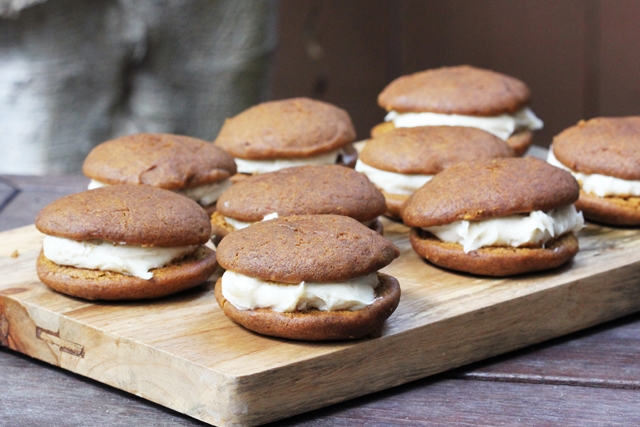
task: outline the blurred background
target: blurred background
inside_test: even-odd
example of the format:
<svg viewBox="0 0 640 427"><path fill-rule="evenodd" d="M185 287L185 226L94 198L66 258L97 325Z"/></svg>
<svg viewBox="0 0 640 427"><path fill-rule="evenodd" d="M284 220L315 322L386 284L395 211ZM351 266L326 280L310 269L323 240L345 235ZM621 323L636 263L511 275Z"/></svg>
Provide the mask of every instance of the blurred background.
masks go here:
<svg viewBox="0 0 640 427"><path fill-rule="evenodd" d="M335 104L351 113L360 140L367 137L370 129L384 118L384 111L376 103L378 93L393 79L404 74L447 65L470 64L515 76L529 85L533 94L532 109L545 123L544 129L535 133L535 144L547 147L555 134L584 118L640 114L640 2L631 0L193 0L0 0L0 173L34 174L51 173L79 173L82 160L92 146L113 137L134 132L172 132L213 140L225 119L263 100L306 96Z"/></svg>

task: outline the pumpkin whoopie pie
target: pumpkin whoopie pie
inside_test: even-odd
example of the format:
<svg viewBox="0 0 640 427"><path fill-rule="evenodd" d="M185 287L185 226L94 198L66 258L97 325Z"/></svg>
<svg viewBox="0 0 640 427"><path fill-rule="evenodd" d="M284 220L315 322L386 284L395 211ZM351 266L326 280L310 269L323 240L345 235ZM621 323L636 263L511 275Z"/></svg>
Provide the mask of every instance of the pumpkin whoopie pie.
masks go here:
<svg viewBox="0 0 640 427"><path fill-rule="evenodd" d="M95 147L86 158L83 165L83 174L92 179L88 189L109 185L131 184L138 185L147 185L174 191L195 201L212 212L218 196L232 184L229 178L236 174L236 166L232 157L223 150L206 141L182 135L141 133L125 136L105 142Z"/></svg>
<svg viewBox="0 0 640 427"><path fill-rule="evenodd" d="M384 322L397 307L400 296L400 288L396 278L377 272L399 256L399 250L389 241L352 218L338 215L303 215L279 218L258 223L230 234L221 241L217 251L220 264L226 271L216 284L215 295L220 306L231 319L248 329L264 335L300 340L342 340L379 336Z"/></svg>
<svg viewBox="0 0 640 427"><path fill-rule="evenodd" d="M385 212L385 199L381 192L363 175L347 167L338 165L325 165L323 166L304 166L281 169L277 171L253 176L238 182L224 192L220 197L217 211L212 214L212 228L213 240L216 244L230 232L268 218L307 214L336 214L352 217L381 234L383 229L378 217Z"/></svg>
<svg viewBox="0 0 640 427"><path fill-rule="evenodd" d="M38 258L36 268L38 276L44 284L62 293L90 300L128 300L160 297L199 285L208 279L217 267L215 252L203 245L210 239L209 215L195 202L170 191L147 186L137 186L124 184L99 188L67 196L52 202L40 211L35 221L36 228L46 235L43 242L43 249Z"/></svg>
<svg viewBox="0 0 640 427"><path fill-rule="evenodd" d="M282 100L265 102L252 107L225 121L214 143L235 157L239 174L256 174L275 171L286 167L327 164L342 164L353 167L358 156L353 145L356 135L351 119L347 112L331 104L306 98L294 98Z"/></svg>
<svg viewBox="0 0 640 427"><path fill-rule="evenodd" d="M410 128L398 128L378 135L368 140L361 151L354 170L364 173L382 192L386 200L387 216L399 219L401 206L411 194L443 170L458 162L515 156L513 150L501 139L487 132L477 128L454 126L423 126Z"/></svg>
<svg viewBox="0 0 640 427"><path fill-rule="evenodd" d="M379 94L378 104L388 112L384 123L372 128L373 136L397 127L432 126L444 125L477 127L494 134L507 142L517 155L523 155L532 142L532 131L542 128L543 124L528 107L530 100L530 91L526 84L516 78L492 71L465 65L428 70L400 77L393 81Z"/></svg>
<svg viewBox="0 0 640 427"><path fill-rule="evenodd" d="M402 209L402 221L411 228L410 241L414 251L434 264L450 269L486 276L508 276L558 267L573 258L579 249L575 233L583 227L584 220L573 204L578 199L579 189L577 182L569 173L534 157L524 157L462 163L457 164L438 174L409 198Z"/></svg>
<svg viewBox="0 0 640 427"><path fill-rule="evenodd" d="M609 118L602 117L580 122L557 135L553 140L548 159L549 163L570 171L581 185L580 199L576 203L576 207L581 210L587 219L607 224L635 226L640 225L640 116Z"/></svg>

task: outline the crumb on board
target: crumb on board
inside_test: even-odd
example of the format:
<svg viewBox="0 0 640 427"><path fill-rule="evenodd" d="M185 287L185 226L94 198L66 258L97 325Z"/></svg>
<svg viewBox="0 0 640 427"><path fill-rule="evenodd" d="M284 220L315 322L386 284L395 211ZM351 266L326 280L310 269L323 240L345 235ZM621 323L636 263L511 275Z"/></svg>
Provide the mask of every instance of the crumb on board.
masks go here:
<svg viewBox="0 0 640 427"><path fill-rule="evenodd" d="M19 253L18 250L14 250L12 254L11 253L11 258L17 258L19 257Z"/></svg>

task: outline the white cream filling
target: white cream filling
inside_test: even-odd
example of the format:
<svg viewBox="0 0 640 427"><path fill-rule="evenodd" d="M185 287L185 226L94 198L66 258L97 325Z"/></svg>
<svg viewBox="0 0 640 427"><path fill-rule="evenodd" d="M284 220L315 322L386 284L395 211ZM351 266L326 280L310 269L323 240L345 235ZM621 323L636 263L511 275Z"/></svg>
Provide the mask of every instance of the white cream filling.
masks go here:
<svg viewBox="0 0 640 427"><path fill-rule="evenodd" d="M412 174L412 175L386 171L375 168L364 163L359 158L356 163L355 170L364 174L375 186L389 194L408 195L412 194L426 183L432 179L434 175L430 175Z"/></svg>
<svg viewBox="0 0 640 427"><path fill-rule="evenodd" d="M399 113L392 110L385 116L385 121L392 121L397 128L407 127L428 126L459 126L479 128L495 135L503 140L507 140L515 131L521 129L535 130L543 128L543 123L529 108L525 108L511 115L507 114L490 117L471 116L454 114L443 114L427 112L419 113Z"/></svg>
<svg viewBox="0 0 640 427"><path fill-rule="evenodd" d="M560 168L569 171L580 184L583 191L600 197L613 196L623 197L636 196L640 196L640 181L636 180L626 180L610 176L598 174L586 174L574 171L564 165L554 156L552 147L550 147L547 158L547 162L552 165Z"/></svg>
<svg viewBox="0 0 640 427"><path fill-rule="evenodd" d="M229 217L223 216L226 223L230 225L236 230L243 229L255 223L253 222L245 222L233 219ZM266 221L271 219L278 218L278 214L274 212L265 216L261 221ZM366 226L369 227L373 225L377 219L377 218L367 221L362 221L361 223Z"/></svg>
<svg viewBox="0 0 640 427"><path fill-rule="evenodd" d="M359 310L373 303L375 299L375 290L379 283L377 273L372 273L368 275L337 283L320 283L302 282L298 284L282 284L257 279L227 270L221 277L222 294L233 306L240 310L250 310L258 308L265 308L280 312L289 312L299 310L316 309L322 311L349 310Z"/></svg>
<svg viewBox="0 0 640 427"><path fill-rule="evenodd" d="M253 222L245 222L237 220L234 219L229 217L223 216L224 219L226 223L232 226L235 230L239 230L243 228L245 228L255 223ZM261 221L266 221L272 219L278 218L278 214L276 212L265 215Z"/></svg>
<svg viewBox="0 0 640 427"><path fill-rule="evenodd" d="M309 165L328 165L336 163L339 155L344 151L339 149L315 156L303 158L282 159L260 160L248 160L239 158L235 158L238 173L254 174L258 174L271 172L286 168Z"/></svg>
<svg viewBox="0 0 640 427"><path fill-rule="evenodd" d="M512 215L505 217L475 221L468 221L464 220L441 226L428 227L422 228L433 234L441 240L447 242L453 242L461 244L465 253L487 246L509 246L516 247L526 244L543 244L553 238L568 232L577 232L584 227L584 221L582 213L576 211L575 206L571 204L548 212L534 211L527 215Z"/></svg>
<svg viewBox="0 0 640 427"><path fill-rule="evenodd" d="M163 267L180 258L194 251L198 246L194 245L179 247L145 247L133 245L117 244L100 240L78 241L52 236L45 236L43 243L43 251L46 258L57 264L82 268L116 272L141 278L147 280L153 277L151 269Z"/></svg>
<svg viewBox="0 0 640 427"><path fill-rule="evenodd" d="M224 191L231 186L231 181L228 179L220 181L206 184L190 188L173 190L173 191L199 203L201 206L207 206L215 202ZM102 187L109 186L110 184L105 183L92 179L88 186L89 190Z"/></svg>

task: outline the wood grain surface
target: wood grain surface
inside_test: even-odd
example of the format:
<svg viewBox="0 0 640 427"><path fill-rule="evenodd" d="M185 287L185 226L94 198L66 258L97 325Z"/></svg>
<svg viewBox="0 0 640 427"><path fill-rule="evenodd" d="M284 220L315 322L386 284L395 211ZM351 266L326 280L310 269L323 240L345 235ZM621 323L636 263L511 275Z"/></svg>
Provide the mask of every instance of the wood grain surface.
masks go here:
<svg viewBox="0 0 640 427"><path fill-rule="evenodd" d="M386 235L400 247L402 256L384 270L398 278L404 290L400 307L387 323L381 338L350 343L297 343L254 335L229 321L213 301L211 282L197 289L168 298L142 303L91 303L54 293L38 282L33 267L43 237L31 226L2 233L0 243L0 315L3 325L0 341L10 348L134 394L215 425L252 425L286 417L397 385L555 337L640 310L640 256L638 232L589 225L580 235L582 251L569 266L550 272L509 279L482 279L440 270L424 262L409 248L406 226L386 221Z"/></svg>

